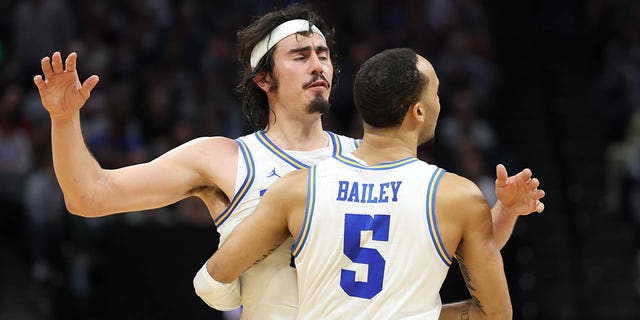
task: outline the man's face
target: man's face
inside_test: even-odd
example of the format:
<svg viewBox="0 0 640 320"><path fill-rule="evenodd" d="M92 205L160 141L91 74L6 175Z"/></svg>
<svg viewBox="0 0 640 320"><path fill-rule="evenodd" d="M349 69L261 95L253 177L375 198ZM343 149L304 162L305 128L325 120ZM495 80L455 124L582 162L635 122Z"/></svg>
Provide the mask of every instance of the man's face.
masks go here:
<svg viewBox="0 0 640 320"><path fill-rule="evenodd" d="M323 38L316 33L309 36L294 34L285 38L278 43L273 56L275 66L274 75L278 84L276 90L270 92L273 103L292 108L304 110L308 113L325 113L329 107L328 101L330 93L333 68L330 58L330 53Z"/></svg>

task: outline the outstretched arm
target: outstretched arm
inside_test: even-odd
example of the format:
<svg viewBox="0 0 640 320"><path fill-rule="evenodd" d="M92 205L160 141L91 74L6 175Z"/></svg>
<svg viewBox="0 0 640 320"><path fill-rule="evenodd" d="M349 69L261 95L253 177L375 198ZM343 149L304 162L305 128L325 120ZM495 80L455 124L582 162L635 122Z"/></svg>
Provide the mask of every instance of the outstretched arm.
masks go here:
<svg viewBox="0 0 640 320"><path fill-rule="evenodd" d="M223 174L236 166L237 145L234 141L224 138L213 138L196 140L179 147L148 163L112 170L104 170L93 157L85 145L81 130L79 110L82 108L99 79L95 74L81 84L76 69L77 53L71 53L63 64L60 52L55 52L51 58L45 57L41 62L44 79L41 74L34 77L34 82L38 89L44 107L49 113L51 120L52 150L55 173L64 195L68 211L83 216L99 216L114 213L149 209L164 206L192 195L197 195L192 191L210 187L218 187L225 191L232 190L235 174Z"/></svg>
<svg viewBox="0 0 640 320"><path fill-rule="evenodd" d="M532 173L530 169L525 169L514 176L509 177L504 165L500 164L496 168L496 195L498 200L491 211L493 223L493 233L497 244L500 249L504 247L511 235L518 217L521 215L526 215L535 212L541 213L544 209L544 205L540 200L546 194L543 190L537 189L541 182L536 178L532 178Z"/></svg>

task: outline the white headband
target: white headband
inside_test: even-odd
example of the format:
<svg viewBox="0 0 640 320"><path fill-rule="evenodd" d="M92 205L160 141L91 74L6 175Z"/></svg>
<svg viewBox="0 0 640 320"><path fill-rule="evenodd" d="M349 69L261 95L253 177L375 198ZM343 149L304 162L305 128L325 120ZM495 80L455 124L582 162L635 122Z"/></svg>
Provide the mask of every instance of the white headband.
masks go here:
<svg viewBox="0 0 640 320"><path fill-rule="evenodd" d="M295 33L309 31L310 22L302 19L295 19L284 22L272 30L269 35L266 36L253 48L250 59L250 65L254 69L262 57L275 45L284 38ZM311 31L320 35L324 40L325 38L321 31L314 25L311 25Z"/></svg>

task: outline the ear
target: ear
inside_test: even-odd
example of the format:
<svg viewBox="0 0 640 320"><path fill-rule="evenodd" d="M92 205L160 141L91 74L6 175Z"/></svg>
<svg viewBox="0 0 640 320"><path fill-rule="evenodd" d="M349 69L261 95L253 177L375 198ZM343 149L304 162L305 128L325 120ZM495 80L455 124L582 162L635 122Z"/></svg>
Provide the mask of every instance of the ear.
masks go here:
<svg viewBox="0 0 640 320"><path fill-rule="evenodd" d="M269 92L271 87L271 79L269 75L265 72L261 72L261 73L255 76L252 80L265 92Z"/></svg>
<svg viewBox="0 0 640 320"><path fill-rule="evenodd" d="M426 109L421 102L417 102L410 106L408 112L411 116L411 118L421 123L425 122L426 114Z"/></svg>

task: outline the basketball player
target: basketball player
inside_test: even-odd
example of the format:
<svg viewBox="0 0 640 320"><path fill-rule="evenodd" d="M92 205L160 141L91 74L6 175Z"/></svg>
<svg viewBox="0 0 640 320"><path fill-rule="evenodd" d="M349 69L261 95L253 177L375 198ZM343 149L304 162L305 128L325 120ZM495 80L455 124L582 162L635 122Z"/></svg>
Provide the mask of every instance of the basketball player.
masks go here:
<svg viewBox="0 0 640 320"><path fill-rule="evenodd" d="M354 83L354 99L364 123L364 136L360 147L351 154L340 154L306 169L290 173L272 185L253 214L241 223L207 263L208 272L218 281L229 282L292 235L296 238L291 252L295 258L300 300L298 319L510 319L512 311L502 260L493 236L490 210L479 189L471 181L419 160L415 157L418 145L433 138L440 108L438 94L439 81L431 64L410 49L394 49L385 51L369 59L357 73ZM472 299L467 302L441 306L439 291L453 258L457 258Z"/></svg>
<svg viewBox="0 0 640 320"><path fill-rule="evenodd" d="M147 163L110 170L103 169L86 148L81 132L79 111L98 82L95 74L80 84L76 69L76 53L69 54L64 63L59 52L42 59L44 78L38 74L34 79L44 105L51 117L53 154L56 176L63 191L68 210L74 214L91 217L163 207L191 196L199 197L207 206L223 243L238 223L251 214L267 187L289 171L307 167L322 159L354 151L359 141L322 130L321 116L329 107L328 100L333 80L333 35L320 17L303 6L295 5L265 15L238 33L241 59L246 76L241 84L245 112L258 131L235 140L224 137L202 137L186 143ZM241 301L237 283L217 289L207 276L194 284L202 296L221 293L229 299L214 307L225 310L244 305L243 319L266 319L269 313L283 319L295 319L298 298L294 270L291 266L290 248L293 243L291 239L269 257L243 274ZM496 237L506 242L519 215L543 211L543 191L537 189L539 181L531 178L531 170L525 170L508 179L505 167L499 166L496 190L500 201L494 206Z"/></svg>

